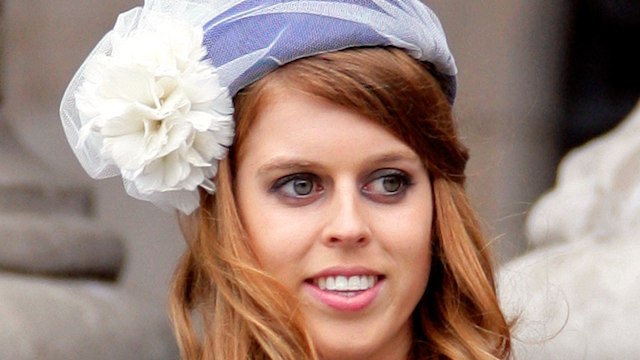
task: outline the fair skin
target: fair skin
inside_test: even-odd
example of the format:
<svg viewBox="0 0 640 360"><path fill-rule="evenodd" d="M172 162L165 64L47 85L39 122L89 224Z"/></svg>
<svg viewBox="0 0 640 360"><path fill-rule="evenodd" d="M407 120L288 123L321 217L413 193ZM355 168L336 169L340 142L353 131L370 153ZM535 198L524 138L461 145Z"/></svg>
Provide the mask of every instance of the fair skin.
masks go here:
<svg viewBox="0 0 640 360"><path fill-rule="evenodd" d="M304 316L314 343L323 359L406 359L411 345L411 315L426 287L429 276L433 208L429 176L418 156L410 147L367 118L321 99L279 86L277 93L254 121L238 158L236 191L241 217L261 266L283 284L300 299Z"/></svg>

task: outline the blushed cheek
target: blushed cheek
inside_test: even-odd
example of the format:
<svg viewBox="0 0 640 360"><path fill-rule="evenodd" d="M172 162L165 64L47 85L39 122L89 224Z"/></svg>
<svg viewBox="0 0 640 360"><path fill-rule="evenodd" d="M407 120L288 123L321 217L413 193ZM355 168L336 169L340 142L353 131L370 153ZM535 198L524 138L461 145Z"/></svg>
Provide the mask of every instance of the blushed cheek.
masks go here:
<svg viewBox="0 0 640 360"><path fill-rule="evenodd" d="M417 234L415 238L418 240L410 244L406 250L415 257L415 260L431 260L431 254L432 242L431 238L430 233L423 233L421 234Z"/></svg>
<svg viewBox="0 0 640 360"><path fill-rule="evenodd" d="M408 262L415 264L416 270L421 269L429 269L432 255L431 246L432 248L432 243L429 235L421 234L416 234L415 241L412 242L403 247L403 251Z"/></svg>
<svg viewBox="0 0 640 360"><path fill-rule="evenodd" d="M426 286L429 276L432 260L432 248L433 244L432 233L432 220L430 211L423 211L422 216L408 217L412 224L404 223L405 229L404 236L405 242L401 244L403 257L409 266L404 270L408 272L408 276L414 276L415 286ZM406 229L411 229L414 231L406 231Z"/></svg>
<svg viewBox="0 0 640 360"><path fill-rule="evenodd" d="M422 297L429 281L432 261L432 250L431 252L432 243L429 235L424 236L424 234L416 235L417 236L422 236L422 241L416 242L411 246L405 248L404 257L406 261L404 269L405 274L403 276L410 288L408 292L414 294L410 297L417 301Z"/></svg>
<svg viewBox="0 0 640 360"><path fill-rule="evenodd" d="M309 240L305 230L309 226L297 226L296 222L283 214L283 216L275 216L262 217L259 228L253 228L250 234L250 241L258 259L264 270L283 281L292 276L290 268L298 264L304 258L309 245Z"/></svg>

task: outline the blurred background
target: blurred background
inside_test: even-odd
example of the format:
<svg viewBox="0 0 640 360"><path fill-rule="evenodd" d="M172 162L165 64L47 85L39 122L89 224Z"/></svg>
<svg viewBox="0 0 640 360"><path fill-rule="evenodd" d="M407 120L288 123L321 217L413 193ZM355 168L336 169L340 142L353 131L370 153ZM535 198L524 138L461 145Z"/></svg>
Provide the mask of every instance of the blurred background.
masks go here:
<svg viewBox="0 0 640 360"><path fill-rule="evenodd" d="M639 58L631 50L632 43L637 47L640 14L636 0L499 0L479 1L457 0L429 0L429 4L440 17L460 71L456 114L466 143L472 149L468 184L472 199L484 220L500 261L505 261L525 252L527 248L522 229L527 211L535 199L553 184L556 167L562 155L570 149L611 128L631 110L640 95ZM3 150L32 156L40 162L43 176L89 190L92 205L86 214L99 226L115 234L125 246L123 265L115 285L117 290L163 312L166 308L168 288L173 268L184 246L173 215L127 197L118 178L93 182L83 171L70 150L60 124L58 106L68 81L97 42L113 25L117 14L143 2L139 0L1 0L1 96L0 141L6 142ZM3 172L20 171L21 163L0 165ZM0 303L4 299L0 287Z"/></svg>

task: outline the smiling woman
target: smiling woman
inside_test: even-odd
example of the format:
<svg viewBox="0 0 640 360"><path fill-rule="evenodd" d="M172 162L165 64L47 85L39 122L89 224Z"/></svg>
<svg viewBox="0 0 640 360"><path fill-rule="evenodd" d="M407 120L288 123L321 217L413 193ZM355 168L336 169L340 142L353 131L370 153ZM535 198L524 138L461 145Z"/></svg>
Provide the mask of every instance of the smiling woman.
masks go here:
<svg viewBox="0 0 640 360"><path fill-rule="evenodd" d="M172 295L172 317L184 359L507 359L510 354L510 330L496 299L491 256L464 191L467 150L458 140L452 114L456 69L436 16L419 1L233 1L149 1L141 13L128 15L133 27L117 28L118 36L147 36L184 13L203 28L204 66L192 61L199 48L171 40L147 54L117 44L141 42L115 40L73 83L62 112L68 134L84 166L97 177L119 171L131 195L183 211L180 219L188 247L176 271ZM138 90L117 91L118 82L134 82ZM103 76L126 66L129 77ZM229 136L235 124L235 137L231 146ZM198 31L188 38L200 39ZM123 55L136 53L135 60Z"/></svg>
<svg viewBox="0 0 640 360"><path fill-rule="evenodd" d="M205 314L205 344L228 344L214 358L224 358L240 348L254 355L262 352L268 358L314 358L316 351L322 359L420 359L424 358L481 359L507 358L509 353L509 328L496 302L490 256L463 190L466 150L457 140L449 103L429 70L398 49L354 49L314 56L285 65L236 95L237 135L229 157L221 162L216 196L205 194L197 215L186 225L191 245L178 274L174 296L178 325L189 329L188 313L195 308ZM182 343L193 344L194 334L188 330ZM191 349L199 357L205 349L195 346Z"/></svg>
<svg viewBox="0 0 640 360"><path fill-rule="evenodd" d="M419 158L410 148L379 125L356 113L329 102L283 87L253 122L237 164L236 188L239 213L262 269L276 278L300 300L309 331L323 358L393 359L406 357L411 343L410 314L426 288L429 270L430 236L432 217L431 189L428 175ZM262 164L272 164L267 171L262 171Z"/></svg>

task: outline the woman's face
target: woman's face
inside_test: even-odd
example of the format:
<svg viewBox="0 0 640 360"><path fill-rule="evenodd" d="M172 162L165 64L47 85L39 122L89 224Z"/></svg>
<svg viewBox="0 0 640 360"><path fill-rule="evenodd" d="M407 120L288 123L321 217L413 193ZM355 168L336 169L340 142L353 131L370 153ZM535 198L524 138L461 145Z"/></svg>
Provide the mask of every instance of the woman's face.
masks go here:
<svg viewBox="0 0 640 360"><path fill-rule="evenodd" d="M237 166L237 195L241 216L261 265L298 297L314 343L324 359L405 359L411 343L411 315L426 287L429 275L432 216L432 201L430 179L417 153L371 120L321 99L280 87L275 97L256 118L246 139Z"/></svg>

